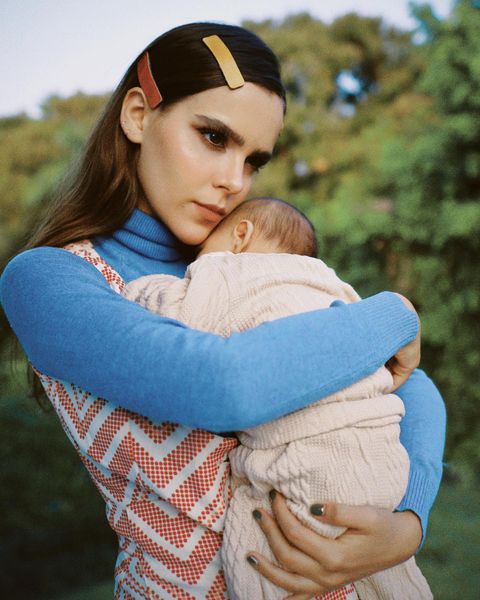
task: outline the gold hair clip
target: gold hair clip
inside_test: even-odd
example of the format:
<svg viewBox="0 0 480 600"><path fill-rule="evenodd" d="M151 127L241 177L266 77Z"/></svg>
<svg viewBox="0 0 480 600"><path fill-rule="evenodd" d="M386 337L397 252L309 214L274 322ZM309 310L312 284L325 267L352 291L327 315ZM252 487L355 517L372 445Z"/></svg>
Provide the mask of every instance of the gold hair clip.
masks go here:
<svg viewBox="0 0 480 600"><path fill-rule="evenodd" d="M212 35L207 37L202 38L203 43L208 47L216 60L224 76L228 86L232 89L240 88L246 83L233 56L228 48L218 35Z"/></svg>
<svg viewBox="0 0 480 600"><path fill-rule="evenodd" d="M162 96L159 90L152 73L148 51L146 51L137 64L137 74L141 88L144 92L151 109L155 109L162 101Z"/></svg>

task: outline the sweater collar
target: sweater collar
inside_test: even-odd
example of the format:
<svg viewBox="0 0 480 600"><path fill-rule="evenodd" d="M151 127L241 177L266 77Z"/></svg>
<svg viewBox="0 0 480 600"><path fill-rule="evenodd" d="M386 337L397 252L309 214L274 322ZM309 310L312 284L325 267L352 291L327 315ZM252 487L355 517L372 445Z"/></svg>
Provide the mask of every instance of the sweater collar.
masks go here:
<svg viewBox="0 0 480 600"><path fill-rule="evenodd" d="M137 253L151 259L170 262L188 258L193 255L194 248L181 243L169 230L164 223L136 208L122 227L114 232L112 237L118 242Z"/></svg>

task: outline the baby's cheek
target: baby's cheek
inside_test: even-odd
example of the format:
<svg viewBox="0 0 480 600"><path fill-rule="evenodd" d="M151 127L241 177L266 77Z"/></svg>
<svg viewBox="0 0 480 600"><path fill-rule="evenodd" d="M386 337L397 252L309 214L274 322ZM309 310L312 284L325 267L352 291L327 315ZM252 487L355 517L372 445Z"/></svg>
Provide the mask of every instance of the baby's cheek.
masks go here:
<svg viewBox="0 0 480 600"><path fill-rule="evenodd" d="M229 249L225 247L224 243L222 247L220 236L215 234L215 232L207 237L205 241L201 245L201 249L199 255L214 252L225 251Z"/></svg>

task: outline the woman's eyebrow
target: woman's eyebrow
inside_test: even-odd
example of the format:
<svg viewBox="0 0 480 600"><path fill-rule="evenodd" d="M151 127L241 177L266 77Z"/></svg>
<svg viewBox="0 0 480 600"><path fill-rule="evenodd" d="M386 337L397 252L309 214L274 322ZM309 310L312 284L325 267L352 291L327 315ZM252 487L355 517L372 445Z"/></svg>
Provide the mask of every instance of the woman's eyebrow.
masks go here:
<svg viewBox="0 0 480 600"><path fill-rule="evenodd" d="M195 117L203 121L205 125L222 131L223 133L237 145L241 147L245 145L245 139L238 133L233 130L226 124L222 121L218 119L199 114L195 114ZM272 155L270 152L262 150L256 150L250 154L250 158L255 158L260 164L266 164L271 159Z"/></svg>
<svg viewBox="0 0 480 600"><path fill-rule="evenodd" d="M199 119L204 121L206 125L214 128L219 129L233 141L237 145L242 147L245 143L245 139L239 134L233 130L221 120L203 115L196 114L195 116Z"/></svg>

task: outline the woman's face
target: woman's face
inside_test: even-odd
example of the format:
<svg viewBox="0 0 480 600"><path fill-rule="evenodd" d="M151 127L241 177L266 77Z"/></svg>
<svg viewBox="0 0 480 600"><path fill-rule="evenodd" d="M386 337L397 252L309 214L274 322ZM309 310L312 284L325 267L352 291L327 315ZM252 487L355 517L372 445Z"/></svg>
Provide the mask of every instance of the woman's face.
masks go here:
<svg viewBox="0 0 480 600"><path fill-rule="evenodd" d="M269 160L283 123L283 102L278 96L255 84L247 83L242 87L232 91L226 86L212 89L188 97L163 111L146 109L143 119L138 167L138 174L144 193L139 205L140 209L162 220L177 238L186 244L197 245L204 241L220 220L246 198L257 170Z"/></svg>

